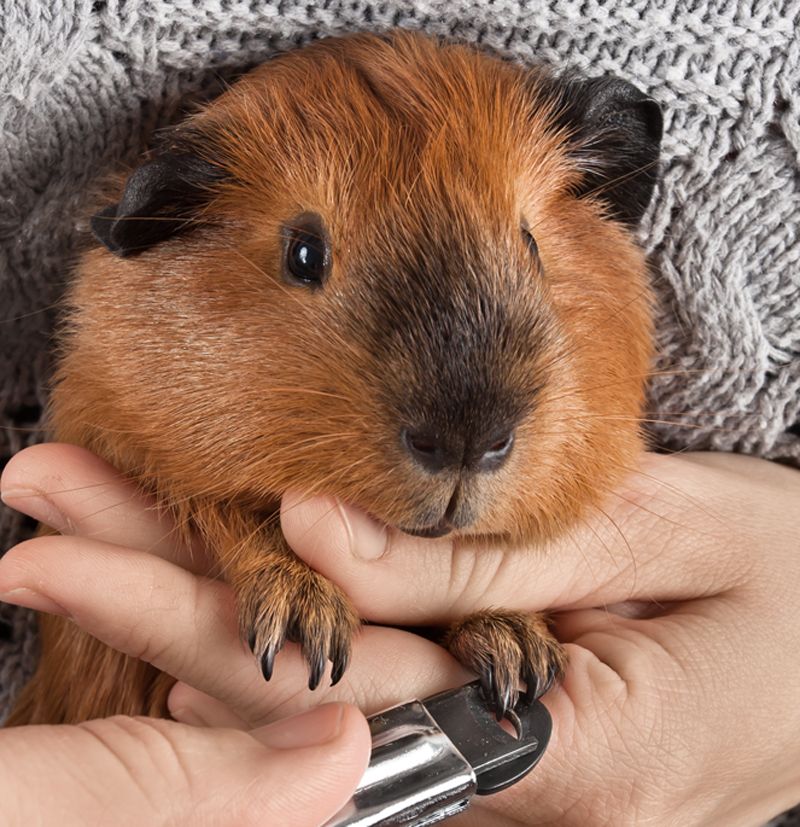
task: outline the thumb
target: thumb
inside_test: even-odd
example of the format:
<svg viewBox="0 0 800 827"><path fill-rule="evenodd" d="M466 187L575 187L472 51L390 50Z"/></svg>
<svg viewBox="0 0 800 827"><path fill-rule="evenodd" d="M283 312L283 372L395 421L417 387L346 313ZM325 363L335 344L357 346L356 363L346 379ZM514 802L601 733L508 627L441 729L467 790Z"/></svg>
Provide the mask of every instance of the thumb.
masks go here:
<svg viewBox="0 0 800 827"><path fill-rule="evenodd" d="M317 827L337 812L351 795L366 768L370 751L370 733L364 716L354 707L342 704L328 704L248 733L232 729L205 729L163 720L119 716L72 726L19 727L0 732L0 795L5 803L13 802L7 824L162 825L227 825L243 827L277 823L286 827ZM42 780L47 778L48 796L40 795Z"/></svg>
<svg viewBox="0 0 800 827"><path fill-rule="evenodd" d="M775 505L767 513L764 500L785 509L789 504L780 487L789 483L783 475L771 474L772 486L747 487L750 464L730 460L723 469L677 457L645 455L623 484L581 521L550 542L508 544L481 537L445 537L430 539L409 536L394 528L385 529L359 509L325 497L304 498L299 492L288 492L282 501L282 532L295 553L345 591L362 617L379 624L444 625L479 610L496 606L523 611L588 608L630 601L671 602L719 592L738 584L764 543L749 541L747 555L742 555L742 537L770 536L771 526L762 524L760 515L781 516Z"/></svg>

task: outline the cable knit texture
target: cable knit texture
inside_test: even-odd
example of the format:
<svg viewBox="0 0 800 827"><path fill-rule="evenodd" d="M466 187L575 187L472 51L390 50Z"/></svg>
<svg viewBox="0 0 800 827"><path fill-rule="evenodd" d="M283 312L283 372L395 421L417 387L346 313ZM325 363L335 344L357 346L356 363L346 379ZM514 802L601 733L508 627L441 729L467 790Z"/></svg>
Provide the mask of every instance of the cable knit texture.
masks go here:
<svg viewBox="0 0 800 827"><path fill-rule="evenodd" d="M36 430L50 362L48 341L77 244L88 185L100 171L133 161L159 128L177 120L193 102L211 97L240 72L273 54L321 36L401 26L484 44L523 60L577 67L590 75L613 73L635 82L664 105L663 177L640 234L652 260L659 299L658 356L650 403L654 438L665 447L741 451L800 465L800 24L800 0L384 0L325 0L321 2L234 0L0 0L0 454L4 458L41 437ZM30 671L35 655L35 629L29 614L0 605L0 717ZM0 514L0 542L5 549L31 531L21 518L4 508Z"/></svg>

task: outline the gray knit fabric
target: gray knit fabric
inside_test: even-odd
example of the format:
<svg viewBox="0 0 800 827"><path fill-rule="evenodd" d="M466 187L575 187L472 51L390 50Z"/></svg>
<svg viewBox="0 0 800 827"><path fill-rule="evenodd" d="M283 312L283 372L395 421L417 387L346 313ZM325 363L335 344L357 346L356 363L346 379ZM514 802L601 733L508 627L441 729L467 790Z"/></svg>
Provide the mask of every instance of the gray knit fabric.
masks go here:
<svg viewBox="0 0 800 827"><path fill-rule="evenodd" d="M317 36L398 25L482 43L528 61L574 66L592 75L610 72L632 80L665 105L663 178L641 232L653 260L660 305L658 329L659 357L650 406L654 436L663 446L743 451L800 465L800 37L800 0L326 0L322 2L235 0L0 0L0 452L5 458L39 438L36 429L48 368L48 340L80 232L77 222L88 184L101 170L136 157L157 129L177 119L190 101L210 97L238 72L278 51L293 48ZM0 716L29 672L35 655L34 627L28 614L0 606ZM4 508L0 513L0 548L7 548L30 529Z"/></svg>

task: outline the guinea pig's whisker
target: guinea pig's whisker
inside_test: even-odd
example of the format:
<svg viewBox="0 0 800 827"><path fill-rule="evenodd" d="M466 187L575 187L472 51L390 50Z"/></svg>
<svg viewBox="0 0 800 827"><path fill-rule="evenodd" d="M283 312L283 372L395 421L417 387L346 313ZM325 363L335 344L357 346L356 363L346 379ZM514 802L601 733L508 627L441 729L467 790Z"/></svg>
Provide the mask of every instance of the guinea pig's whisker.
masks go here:
<svg viewBox="0 0 800 827"><path fill-rule="evenodd" d="M572 526L563 536L564 539L569 539L572 543L574 547L580 554L594 582L600 582L592 563L584 548L585 544L577 539L574 533L578 526ZM605 543L602 543L614 562L616 563L610 550Z"/></svg>
<svg viewBox="0 0 800 827"><path fill-rule="evenodd" d="M571 358L584 348L595 346L596 340L595 334L603 328L610 322L617 318L632 305L641 302L642 298L649 292L646 286L627 302L615 309L609 314L598 320L596 324L574 342L571 347L561 351L549 362L539 368L543 371L548 371L563 361Z"/></svg>
<svg viewBox="0 0 800 827"><path fill-rule="evenodd" d="M646 379L655 376L680 376L706 373L702 370L690 370L686 371L682 370L668 371L651 371L641 374L631 375L627 375L616 381L601 384L580 389L580 392L599 390L610 388L627 383L632 379ZM560 402L564 400L578 395L579 389L575 388L571 388L564 393L553 396L548 396L543 399L541 404Z"/></svg>
<svg viewBox="0 0 800 827"><path fill-rule="evenodd" d="M676 494L684 502L688 503L699 510L711 519L723 526L727 524L726 520L722 516L711 511L698 500L679 487L673 484L645 472L638 468L618 464L616 467L631 474L640 476Z"/></svg>
<svg viewBox="0 0 800 827"><path fill-rule="evenodd" d="M296 441L270 453L268 460L271 464L275 462L277 458L286 454L290 455L294 455L298 448L314 448L342 441L348 437L356 437L360 436L359 432L351 431L322 435L308 438Z"/></svg>
<svg viewBox="0 0 800 827"><path fill-rule="evenodd" d="M93 518L119 507L126 505L134 501L138 497L138 492L134 492L128 498L116 501L94 511L83 514L81 514L81 520ZM94 535L88 534L89 538ZM102 534L101 530L98 534Z"/></svg>
<svg viewBox="0 0 800 827"><path fill-rule="evenodd" d="M599 513L613 528L622 540L626 548L632 563L635 581L637 567L636 558L628 541L617 522L603 509L599 506L595 504L590 504L591 508ZM611 548L601 536L591 523L591 521L587 521L587 525L598 540L603 546L607 552L612 563L620 570L620 562L615 556Z"/></svg>
<svg viewBox="0 0 800 827"><path fill-rule="evenodd" d="M593 195L601 194L607 190L612 188L618 184L636 177L641 173L648 170L657 167L659 162L655 160L641 166L613 179L603 182L603 184L585 193L584 197L589 197Z"/></svg>
<svg viewBox="0 0 800 827"><path fill-rule="evenodd" d="M629 504L633 507L646 513L664 522L676 527L683 529L689 528L686 524L672 519L651 509L636 501L622 494L615 490L611 490L609 493Z"/></svg>
<svg viewBox="0 0 800 827"><path fill-rule="evenodd" d="M689 411L685 410L679 411L655 410L642 411L642 415L665 416L681 416L714 417L719 415L719 412L707 411L697 411L693 410Z"/></svg>
<svg viewBox="0 0 800 827"><path fill-rule="evenodd" d="M4 319L0 319L0 324L8 324L38 315L60 307L62 302L58 301L53 303L26 313Z"/></svg>
<svg viewBox="0 0 800 827"><path fill-rule="evenodd" d="M12 432L35 434L40 433L47 427L43 425L27 427L17 426L0 425L0 430Z"/></svg>
<svg viewBox="0 0 800 827"><path fill-rule="evenodd" d="M377 454L373 452L367 454L344 468L338 469L325 477L315 482L308 490L309 495L315 495L325 488L331 483L341 478L345 478L357 467L372 460Z"/></svg>
<svg viewBox="0 0 800 827"><path fill-rule="evenodd" d="M679 420L673 420L658 418L592 414L580 415L582 419L605 421L638 422L648 424L658 424L669 425L682 428L700 430L707 430L714 433L738 433L737 429L723 428L703 425L703 424L683 422Z"/></svg>
<svg viewBox="0 0 800 827"><path fill-rule="evenodd" d="M304 535L315 528L325 519L337 509L335 502L331 507L319 516L315 521L310 524L304 533ZM289 508L287 512L292 510L297 507L303 505L313 498L313 496L307 495Z"/></svg>
<svg viewBox="0 0 800 827"><path fill-rule="evenodd" d="M316 482L309 490L312 492L318 491L332 482L344 478L346 479L351 472L357 467L374 459L378 454L371 452L357 460L352 461L348 466L337 469Z"/></svg>
<svg viewBox="0 0 800 827"><path fill-rule="evenodd" d="M54 489L48 489L47 494L66 494L77 493L94 489L101 489L106 488L115 484L115 482L100 482L96 483L89 483L84 485L66 488ZM17 495L19 499L42 497L41 493L35 491L28 494ZM128 478L120 476L120 482Z"/></svg>
<svg viewBox="0 0 800 827"><path fill-rule="evenodd" d="M93 220L102 221L106 221L115 223L131 221L136 222L161 222L163 221L175 223L177 220L184 224L204 223L198 219L188 217L176 219L175 217L161 216L110 216L96 215Z"/></svg>
<svg viewBox="0 0 800 827"><path fill-rule="evenodd" d="M662 376L684 376L702 374L707 373L707 369L665 369L650 371L643 375L647 377Z"/></svg>

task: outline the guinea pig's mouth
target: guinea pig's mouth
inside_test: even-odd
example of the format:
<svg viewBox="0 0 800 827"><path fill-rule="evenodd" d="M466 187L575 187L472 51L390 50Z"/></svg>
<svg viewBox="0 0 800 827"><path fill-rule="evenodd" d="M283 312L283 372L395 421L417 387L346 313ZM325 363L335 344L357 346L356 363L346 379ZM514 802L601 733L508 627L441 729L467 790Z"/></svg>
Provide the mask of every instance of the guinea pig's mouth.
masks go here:
<svg viewBox="0 0 800 827"><path fill-rule="evenodd" d="M398 526L399 530L412 536L424 538L439 538L445 536L453 531L454 527L447 518L443 518L436 525L420 528L415 528Z"/></svg>
<svg viewBox="0 0 800 827"><path fill-rule="evenodd" d="M415 526L409 526L397 525L399 530L409 535L424 538L441 538L455 531L463 530L475 520L475 514L461 482L457 482L442 515L437 522L431 525ZM425 516L429 519L435 515L429 513Z"/></svg>

